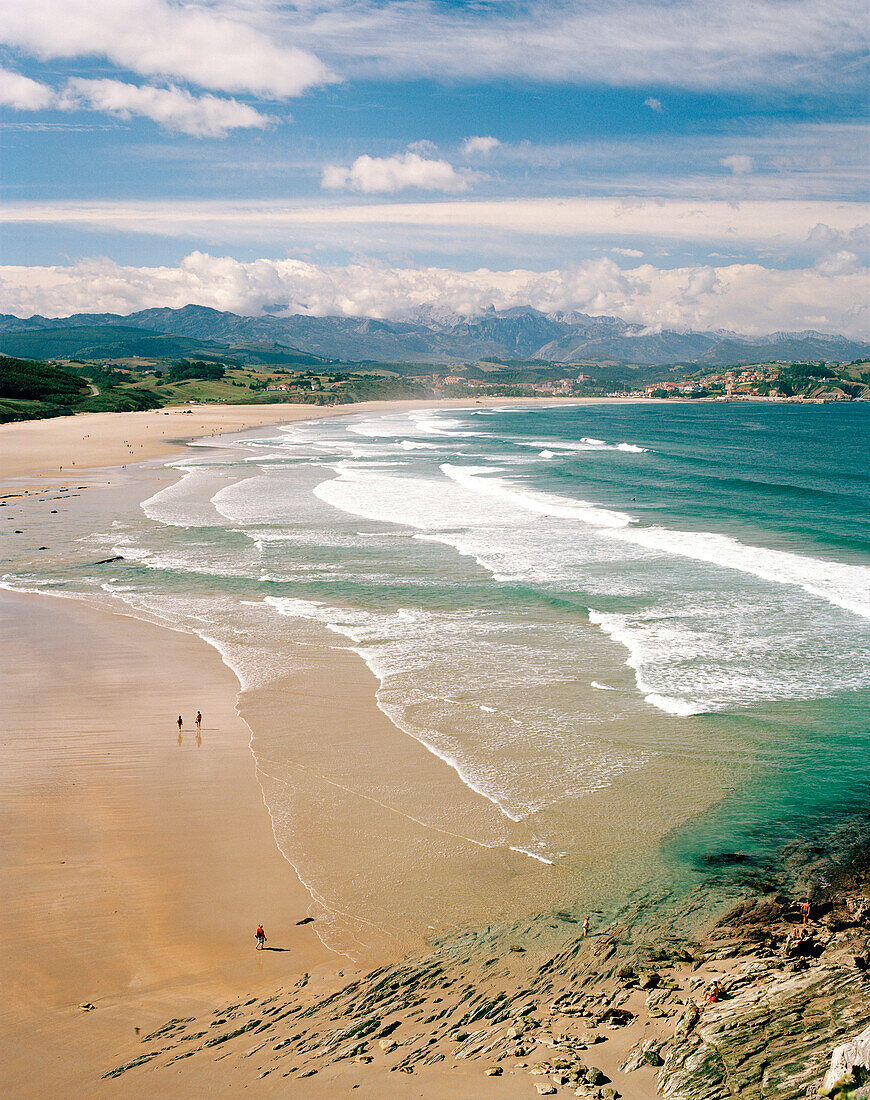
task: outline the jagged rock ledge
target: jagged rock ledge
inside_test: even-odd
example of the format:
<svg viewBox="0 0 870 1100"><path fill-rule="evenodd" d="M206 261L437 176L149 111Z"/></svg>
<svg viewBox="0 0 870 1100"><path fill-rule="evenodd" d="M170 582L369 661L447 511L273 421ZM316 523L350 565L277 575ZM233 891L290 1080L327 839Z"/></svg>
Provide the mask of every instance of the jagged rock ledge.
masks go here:
<svg viewBox="0 0 870 1100"><path fill-rule="evenodd" d="M799 894L779 893L744 897L696 943L663 932L654 941L639 935L630 921L583 938L576 924L544 916L525 927L461 935L424 955L374 970L326 994L312 993L306 978L269 996L221 1006L208 1018L176 1018L140 1041L140 1052L105 1073L108 1078L140 1072L151 1063L169 1066L183 1059L220 1055L250 1066L250 1077L318 1078L345 1084L361 1074L421 1074L463 1062L484 1076L517 1083L528 1075L528 1093L575 1095L594 1100L657 1095L675 1100L723 1100L738 1095L746 1100L797 1100L820 1088L834 1048L847 1043L870 1023L870 904L865 853L814 900L808 925L803 927ZM831 1096L860 1082L860 1073L842 1071ZM705 997L713 980L719 983L714 1001Z"/></svg>

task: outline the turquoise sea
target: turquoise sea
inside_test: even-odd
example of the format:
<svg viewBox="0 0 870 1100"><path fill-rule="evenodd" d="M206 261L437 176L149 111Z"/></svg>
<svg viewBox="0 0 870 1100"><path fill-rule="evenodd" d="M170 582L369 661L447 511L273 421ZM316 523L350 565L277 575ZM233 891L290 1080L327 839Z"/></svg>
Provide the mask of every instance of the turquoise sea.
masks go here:
<svg viewBox="0 0 870 1100"><path fill-rule="evenodd" d="M359 655L376 677L378 706L400 732L450 768L463 797L427 790L379 765L377 777L345 747L342 761L315 758L315 746L305 746L305 767L434 831L424 851L389 856L393 875L423 875L445 830L529 864L536 876L555 876L561 905L599 879L611 896L649 879L676 891L696 882L768 873L790 844L823 843L845 824L870 819L870 405L854 403L824 405L617 403L393 412L306 422L191 446L148 500L69 533L65 552L5 564L3 584L79 597L199 634L219 649L249 696L275 689L304 667L306 649L327 646ZM291 772L301 764L288 695L286 722L252 729L252 748L279 845L324 906L365 916L381 886L355 884L352 898L304 838L317 820L317 806L301 808Z"/></svg>

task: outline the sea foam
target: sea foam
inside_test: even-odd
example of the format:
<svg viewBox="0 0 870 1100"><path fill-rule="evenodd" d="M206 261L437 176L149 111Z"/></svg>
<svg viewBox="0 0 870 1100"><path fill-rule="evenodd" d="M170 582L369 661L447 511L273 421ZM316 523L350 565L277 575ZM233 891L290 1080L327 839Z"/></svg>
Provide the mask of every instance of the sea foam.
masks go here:
<svg viewBox="0 0 870 1100"><path fill-rule="evenodd" d="M810 595L865 618L870 618L870 567L840 563L747 544L727 535L705 532L684 532L653 526L649 527L633 527L627 531L608 532L608 536L649 549L752 575L770 583L799 586Z"/></svg>

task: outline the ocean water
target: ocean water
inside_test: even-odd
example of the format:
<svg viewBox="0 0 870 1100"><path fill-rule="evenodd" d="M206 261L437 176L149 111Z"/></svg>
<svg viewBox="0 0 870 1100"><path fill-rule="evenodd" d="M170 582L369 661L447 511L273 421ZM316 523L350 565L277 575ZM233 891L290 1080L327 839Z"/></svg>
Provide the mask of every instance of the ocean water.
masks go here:
<svg viewBox="0 0 870 1100"><path fill-rule="evenodd" d="M564 902L596 878L594 852L609 866L608 891L650 875L676 889L732 868L773 866L785 845L817 840L868 806L870 720L870 405L640 404L426 410L306 422L189 449L159 490L102 525L73 533L63 554L6 563L3 584L83 598L204 636L238 675L244 698L280 687L318 646L360 656L376 678L378 707L401 734L452 771L456 797L361 763L317 757L318 746L300 746L291 721L252 727L252 745L279 845L324 906L366 917L384 884L346 894L306 843L292 773L301 760L335 782L434 830L424 858L434 860L438 830L457 830L471 842L527 861L537 876L554 876ZM124 560L97 567L92 562L114 554Z"/></svg>

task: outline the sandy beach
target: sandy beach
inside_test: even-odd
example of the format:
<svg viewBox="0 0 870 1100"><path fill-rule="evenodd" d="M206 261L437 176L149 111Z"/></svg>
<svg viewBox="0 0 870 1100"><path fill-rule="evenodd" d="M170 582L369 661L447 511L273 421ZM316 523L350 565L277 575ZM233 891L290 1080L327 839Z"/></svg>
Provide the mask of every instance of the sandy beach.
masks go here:
<svg viewBox="0 0 870 1100"><path fill-rule="evenodd" d="M169 1019L194 1017L227 999L246 1000L303 983L308 994L340 989L356 971L352 957L327 948L316 933L326 917L278 849L248 744L251 732L236 710L237 680L213 649L196 638L66 599L0 592L0 665L6 690L2 792L3 852L0 870L7 916L0 938L0 968L5 996L0 1085L8 1096L76 1096L98 1088L107 1095L233 1095L239 1084L225 1061L151 1065L136 1078L101 1081L104 1072L139 1052L140 1039ZM0 428L0 460L7 503L30 531L51 530L53 547L63 539L64 517L54 521L58 487L76 482L61 511L85 499L93 509L117 468L174 453L185 439L314 417L420 405L405 402L353 407L272 406L84 416ZM299 745L328 731L335 740L368 738L373 763L390 750L434 800L442 784L463 790L452 771L396 731L375 706L370 674L356 658L327 653L298 671L294 683ZM437 861L399 891L385 878L392 900L407 892L409 911L433 904L443 919L486 921L506 896L534 888L537 864L523 857L494 857L447 831L443 866L455 863L477 884L474 906L451 911L449 875L440 883ZM426 830L371 803L346 803L339 813L356 817L363 835L420 847L420 861L428 860ZM527 1080L480 1080L480 1069L459 1063L448 1077L433 1071L420 1096L527 1095ZM404 935L394 913L392 929L366 939L366 966L424 948L422 940ZM338 875L354 878L354 869L325 817L321 849ZM337 797L336 777L308 775L300 785L300 806L323 797L319 787ZM262 725L274 720L276 693L254 694L246 702L247 717ZM371 1095L408 1095L402 1077L379 1075ZM328 1096L352 1086L320 1081L305 1091ZM263 920L270 950L256 953L252 931ZM192 723L197 708L205 715L200 739ZM174 720L179 711L186 721L180 737Z"/></svg>
<svg viewBox="0 0 870 1100"><path fill-rule="evenodd" d="M359 656L321 639L287 646L284 673L261 690L241 685L217 649L191 634L110 610L117 599L78 600L0 589L0 675L5 688L0 787L0 885L6 918L0 931L0 1088L6 1096L231 1097L251 1086L265 1096L480 1098L570 1093L592 1100L652 1100L663 1053L690 1084L666 1095L691 1100L705 989L714 978L754 1005L758 961L754 937L734 948L714 929L712 944L701 948L664 930L654 945L599 913L587 938L571 909L577 881L507 845L480 843L499 815L460 782L454 769L397 728L375 702L376 679ZM189 439L317 417L420 406L404 403L349 407L272 406L81 417L0 427L4 545L21 560L89 554L87 534L178 478L161 464ZM664 756L639 779L585 796L583 817L565 810L582 835L571 859L591 875L602 873L602 850L611 852L610 876L681 807L691 806L676 756ZM831 1020L800 1080L821 1067L823 1045L848 1025ZM846 975L842 996L850 1027L864 986ZM785 946L797 906L783 901L775 914ZM279 782L290 820L272 820L270 785ZM299 849L325 897L301 880L293 860ZM253 932L262 920L269 950L255 952ZM783 996L817 996L787 984ZM192 721L198 708L205 717L199 737ZM763 963L779 976L779 959Z"/></svg>
<svg viewBox="0 0 870 1100"><path fill-rule="evenodd" d="M8 479L74 474L91 468L123 465L174 453L184 441L269 425L290 423L318 418L426 407L469 407L469 400L443 399L430 401L391 401L325 406L286 403L219 406L196 405L129 413L95 413L0 425L0 487L6 485ZM528 398L478 399L475 404L494 406L530 403ZM567 399L547 399L567 403L594 403L597 399Z"/></svg>
<svg viewBox="0 0 870 1100"><path fill-rule="evenodd" d="M5 994L0 1086L6 1096L82 1095L91 1091L110 1050L194 1003L208 1004L232 991L270 987L334 959L307 924L299 928L311 899L276 849L248 749L249 730L233 711L237 683L216 654L198 640L61 599L0 594L0 658L4 687L2 814L4 923L0 937L0 973ZM255 952L253 933L259 919L267 924L269 952ZM199 739L192 721L198 707L205 713ZM179 711L188 719L180 739L173 719Z"/></svg>
<svg viewBox="0 0 870 1100"><path fill-rule="evenodd" d="M222 998L259 995L309 974L312 987L338 985L351 960L324 947L313 923L296 925L317 907L276 844L248 745L250 730L234 709L238 683L214 650L198 639L65 599L1 592L0 597L0 666L5 687L2 798L2 881L7 919L0 934L0 974L5 992L0 1081L5 1095L74 1096L91 1090L121 1052L168 1018L202 1011ZM349 408L276 405L91 415L2 426L0 430L0 466L6 497L35 523L48 522L50 495L72 475L82 488L105 485L92 473L178 452L183 440L315 417L419 405L399 402ZM338 672L353 700L340 717L327 713L337 668L312 671L299 715L307 737L329 722L338 728L361 723L374 738L397 734L374 705L365 668L354 661ZM211 1074L199 1065L176 1084L177 1068L157 1085L151 1071L141 1093L129 1081L99 1085L109 1095L196 1095ZM518 868L487 869L492 896L503 890ZM260 919L266 924L269 952L254 952L253 930ZM411 941L389 935L381 941L385 957L410 947ZM197 708L206 715L199 740L192 722ZM234 1086L220 1080L207 1086L229 1096ZM180 740L174 719L179 711L186 717ZM338 869L345 863L340 852L332 851ZM370 830L385 825L369 815Z"/></svg>
<svg viewBox="0 0 870 1100"><path fill-rule="evenodd" d="M234 1096L256 1076L243 1053L263 1048L244 1037L212 1057L178 1060L176 1054L115 1079L102 1079L113 1067L141 1055L143 1040L168 1023L208 1016L207 1026L242 1006L291 996L300 987L312 1002L334 996L363 971L322 946L314 923L298 925L311 910L311 898L276 849L247 746L248 729L234 711L235 683L215 653L196 639L65 600L3 592L0 596L0 670L5 686L2 798L2 882L6 916L0 936L0 978L4 988L0 1083L4 1095L18 1097L102 1095L128 1097ZM509 1097L529 1095L529 1079L518 1070L490 1079L473 1060L420 1070L412 1081L382 1065L350 1062L305 1083L305 1095L331 1097L362 1085L361 1096ZM626 1031L603 1064L614 1068L636 1036ZM282 1073L261 1084L263 1095L287 1095ZM254 950L253 929L262 918L269 936L266 951ZM651 1097L649 1070L628 1097ZM191 720L198 706L205 716L199 739ZM189 717L180 737L173 719L178 710ZM526 962L516 954L516 982L521 987Z"/></svg>

